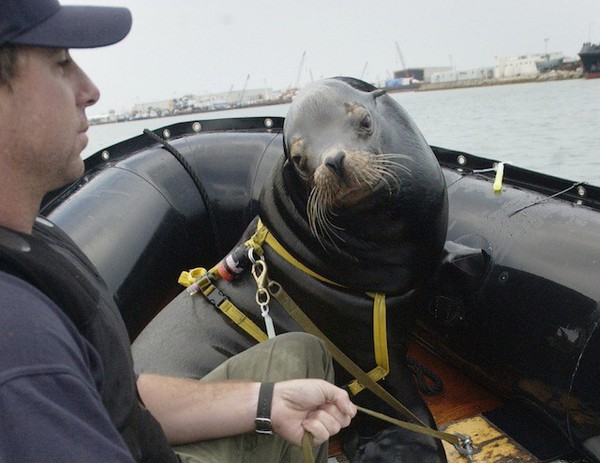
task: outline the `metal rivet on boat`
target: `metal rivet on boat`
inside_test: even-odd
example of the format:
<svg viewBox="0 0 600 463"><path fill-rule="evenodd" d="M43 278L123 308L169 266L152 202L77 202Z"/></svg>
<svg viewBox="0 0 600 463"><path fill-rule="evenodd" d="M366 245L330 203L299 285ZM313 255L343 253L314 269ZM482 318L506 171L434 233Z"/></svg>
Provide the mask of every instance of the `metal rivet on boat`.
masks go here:
<svg viewBox="0 0 600 463"><path fill-rule="evenodd" d="M197 133L201 131L202 130L202 126L200 122L194 122L192 125L192 130Z"/></svg>
<svg viewBox="0 0 600 463"><path fill-rule="evenodd" d="M581 197L585 197L587 193L586 188L582 186L578 186L577 189L577 194Z"/></svg>
<svg viewBox="0 0 600 463"><path fill-rule="evenodd" d="M107 150L103 150L101 154L102 159L106 161L107 160L110 158L110 154Z"/></svg>
<svg viewBox="0 0 600 463"><path fill-rule="evenodd" d="M170 138L171 134L169 129L164 129L163 132L163 138L167 139Z"/></svg>
<svg viewBox="0 0 600 463"><path fill-rule="evenodd" d="M265 127L269 129L273 127L274 123L272 119L270 118L266 118L264 121L264 123Z"/></svg>
<svg viewBox="0 0 600 463"><path fill-rule="evenodd" d="M459 165L463 166L467 164L467 159L464 155L460 155L457 157L457 161Z"/></svg>

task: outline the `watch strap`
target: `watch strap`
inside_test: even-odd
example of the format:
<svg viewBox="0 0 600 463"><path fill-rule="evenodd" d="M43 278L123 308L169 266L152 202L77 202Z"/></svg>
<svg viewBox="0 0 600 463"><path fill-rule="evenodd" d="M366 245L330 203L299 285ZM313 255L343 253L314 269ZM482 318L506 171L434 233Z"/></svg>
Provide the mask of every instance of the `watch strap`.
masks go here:
<svg viewBox="0 0 600 463"><path fill-rule="evenodd" d="M258 400L257 412L255 422L255 431L260 434L264 434L273 435L273 429L271 419L271 409L273 396L274 384L273 382L265 382L260 385Z"/></svg>

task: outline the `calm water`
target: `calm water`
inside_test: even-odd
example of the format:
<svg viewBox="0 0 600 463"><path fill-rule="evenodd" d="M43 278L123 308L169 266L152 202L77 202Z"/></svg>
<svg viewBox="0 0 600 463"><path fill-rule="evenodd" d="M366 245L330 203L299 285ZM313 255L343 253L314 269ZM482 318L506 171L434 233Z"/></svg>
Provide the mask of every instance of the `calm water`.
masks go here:
<svg viewBox="0 0 600 463"><path fill-rule="evenodd" d="M392 94L412 116L430 144L508 162L518 166L577 181L582 181L600 186L600 79L586 80L575 80L425 92L412 92ZM249 108L148 120L93 126L89 130L90 143L83 155L87 156L118 141L138 135L146 128L153 129L181 121L250 116L285 116L288 104L259 108Z"/></svg>

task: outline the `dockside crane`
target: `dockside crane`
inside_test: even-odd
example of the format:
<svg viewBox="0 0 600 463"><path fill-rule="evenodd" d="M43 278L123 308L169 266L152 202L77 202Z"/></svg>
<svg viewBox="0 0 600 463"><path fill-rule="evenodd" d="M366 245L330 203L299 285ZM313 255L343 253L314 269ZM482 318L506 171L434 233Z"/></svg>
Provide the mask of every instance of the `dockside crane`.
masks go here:
<svg viewBox="0 0 600 463"><path fill-rule="evenodd" d="M245 93L250 76L250 74L248 74L245 81L243 88L241 92L239 100L238 105L241 106L243 105L243 101L244 99Z"/></svg>
<svg viewBox="0 0 600 463"><path fill-rule="evenodd" d="M395 42L396 47L399 57L401 64L404 77L410 78L413 75L410 75L409 71L406 65L400 48L397 42Z"/></svg>
<svg viewBox="0 0 600 463"><path fill-rule="evenodd" d="M368 60L365 64L361 73L360 79L363 80L364 80L364 76L365 77L368 65Z"/></svg>
<svg viewBox="0 0 600 463"><path fill-rule="evenodd" d="M294 85L292 88L296 89L299 88L300 81L302 70L303 68L306 55L306 51L304 51L301 58L298 69L297 75L295 80Z"/></svg>

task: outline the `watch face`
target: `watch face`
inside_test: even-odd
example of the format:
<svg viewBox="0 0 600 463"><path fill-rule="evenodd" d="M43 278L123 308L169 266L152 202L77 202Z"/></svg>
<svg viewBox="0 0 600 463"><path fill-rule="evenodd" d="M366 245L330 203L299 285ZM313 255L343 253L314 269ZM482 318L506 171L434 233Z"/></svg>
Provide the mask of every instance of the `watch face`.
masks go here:
<svg viewBox="0 0 600 463"><path fill-rule="evenodd" d="M257 417L255 421L255 425L256 425L255 431L260 434L273 434L273 430L271 420L268 418L261 418Z"/></svg>

